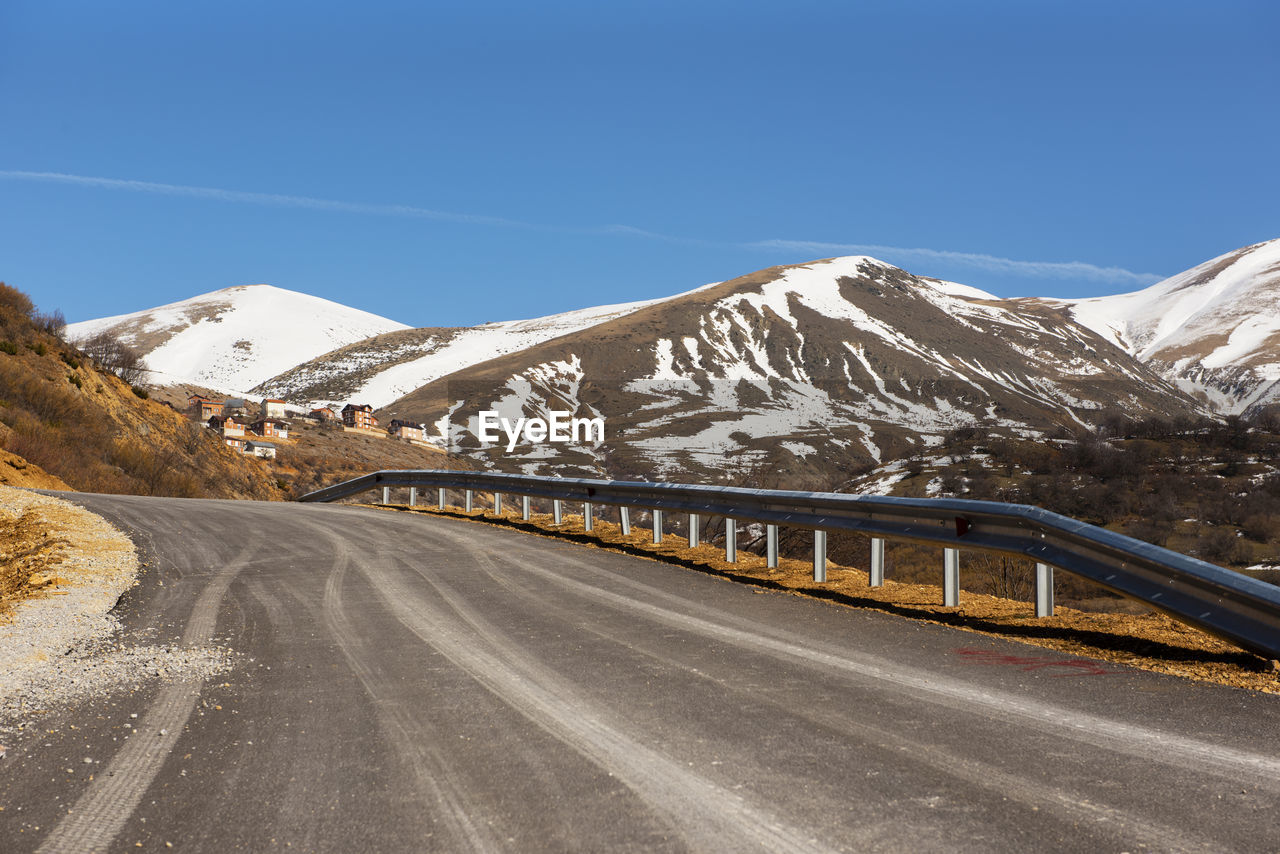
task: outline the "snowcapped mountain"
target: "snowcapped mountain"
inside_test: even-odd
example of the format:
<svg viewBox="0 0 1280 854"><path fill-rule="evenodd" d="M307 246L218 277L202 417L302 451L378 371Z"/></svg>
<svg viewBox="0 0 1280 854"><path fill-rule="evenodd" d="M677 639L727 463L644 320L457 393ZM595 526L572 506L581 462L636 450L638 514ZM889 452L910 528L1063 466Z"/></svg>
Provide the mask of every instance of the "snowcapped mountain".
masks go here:
<svg viewBox="0 0 1280 854"><path fill-rule="evenodd" d="M107 330L141 351L156 383L189 383L232 393L243 392L292 367L334 349L380 334L409 328L403 324L324 299L266 285L232 287L145 311L70 324L66 330L70 340L83 340Z"/></svg>
<svg viewBox="0 0 1280 854"><path fill-rule="evenodd" d="M1137 292L1091 299L1042 301L1068 308L1075 320L1101 334L1220 412L1239 413L1261 405L1280 402L1280 238L1235 250Z"/></svg>
<svg viewBox="0 0 1280 854"><path fill-rule="evenodd" d="M291 400L331 403L356 400L379 408L441 377L488 360L522 350L551 339L613 320L662 301L655 300L588 308L534 319L488 323L474 327L406 329L379 335L324 354L269 379L252 389L255 393Z"/></svg>
<svg viewBox="0 0 1280 854"><path fill-rule="evenodd" d="M1139 292L1085 300L1001 299L971 287L913 275L872 258L857 256L768 269L663 299L596 307L528 320L416 329L324 300L265 286L233 288L144 312L76 324L68 332L79 339L108 328L140 348L160 380L283 398L299 405L351 401L374 404L382 415L432 423L439 442L503 468L607 473L617 476L719 476L747 465L789 474L793 483L819 483L833 470L849 471L928 447L956 427L1037 438L1094 421L1104 409L1132 415L1200 415L1212 408L1233 413L1280 399L1280 239L1235 251ZM596 447L482 447L475 437L482 408L510 419L559 411L607 419L607 439Z"/></svg>
<svg viewBox="0 0 1280 854"><path fill-rule="evenodd" d="M1195 403L1136 360L1051 305L999 299L973 288L914 275L861 255L766 270L629 311L621 316L451 373L384 407L383 414L428 421L451 447L505 468L538 471L551 462L561 471L569 460L582 471L636 476L716 473L758 464L815 478L934 444L949 430L969 426L1023 436L1041 436L1061 427L1082 424L1108 407L1134 414L1195 413ZM478 439L478 413L486 408L510 420L564 410L583 418L605 417L606 442L595 448L556 446L482 447Z"/></svg>

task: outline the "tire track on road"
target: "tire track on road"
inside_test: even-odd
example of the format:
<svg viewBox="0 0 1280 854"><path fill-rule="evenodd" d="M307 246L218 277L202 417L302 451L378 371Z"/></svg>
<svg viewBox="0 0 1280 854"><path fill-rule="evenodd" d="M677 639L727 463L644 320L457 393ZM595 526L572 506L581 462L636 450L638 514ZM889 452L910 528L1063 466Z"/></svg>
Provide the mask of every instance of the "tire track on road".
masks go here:
<svg viewBox="0 0 1280 854"><path fill-rule="evenodd" d="M905 740L901 734L848 717L833 710L783 705L767 697L753 695L754 702L763 702L829 730L859 739L862 743L874 745L904 761L934 769L964 783L1037 809L1046 809L1069 823L1090 823L1101 832L1127 842L1138 841L1153 850L1173 852L1216 852L1220 846L1196 835L1117 809L1093 802L1080 795L956 754L937 745ZM524 584L497 566L487 550L449 531L445 536L470 553L480 569L498 585L525 600L537 601L540 607L566 614L582 625L583 615L532 585ZM536 570L541 577L555 577L560 587L587 601L603 601L596 593L608 593L599 587L563 577L552 571ZM628 643L628 650L648 655L666 665L679 666L701 678L717 681L709 673L651 654ZM619 577L572 558L566 559L580 569L587 569L607 580L617 581ZM619 607L611 593L606 602L618 613L635 613L634 600L626 599L626 607ZM583 626L585 630L616 643L616 639L604 630ZM689 602L675 597L683 605Z"/></svg>
<svg viewBox="0 0 1280 854"><path fill-rule="evenodd" d="M325 625L373 703L384 729L391 738L401 756L408 759L413 771L414 781L424 802L435 804L458 847L481 852L502 850L502 846L492 833L472 820L473 809L457 780L457 776L436 745L438 741L428 724L392 699L395 686L382 675L374 662L380 653L368 648L355 631L343 607L343 586L352 561L349 545L326 528L315 529L335 545L334 563L326 581L323 602Z"/></svg>
<svg viewBox="0 0 1280 854"><path fill-rule="evenodd" d="M748 648L818 668L827 668L903 690L921 699L953 709L958 702L980 714L1050 726L1067 737L1137 757L1215 774L1238 781L1243 773L1261 785L1280 789L1280 758L1122 722L929 673L871 655L840 650L763 624L752 623L749 630L716 622L610 591L540 567L524 564L516 568L615 609L642 614L664 624L725 643ZM687 609L693 603L567 554L558 554L556 559L592 575L632 588L650 598ZM474 546L467 538L451 532L447 534L459 547Z"/></svg>
<svg viewBox="0 0 1280 854"><path fill-rule="evenodd" d="M120 833L173 749L195 706L204 683L203 679L183 679L164 687L132 735L91 783L65 817L59 821L37 850L37 854L54 854L105 851ZM180 642L187 647L203 646L211 641L216 624L219 607L231 584L257 549L255 544L244 546L236 558L221 567L198 596Z"/></svg>
<svg viewBox="0 0 1280 854"><path fill-rule="evenodd" d="M722 851L819 852L832 850L808 833L791 826L623 731L570 682L531 659L521 648L488 623L443 581L420 575L454 615L432 603L422 589L411 589L395 572L363 569L391 612L408 629L470 675L521 715L622 781L672 827L696 851ZM882 835L873 828L863 828L868 844Z"/></svg>

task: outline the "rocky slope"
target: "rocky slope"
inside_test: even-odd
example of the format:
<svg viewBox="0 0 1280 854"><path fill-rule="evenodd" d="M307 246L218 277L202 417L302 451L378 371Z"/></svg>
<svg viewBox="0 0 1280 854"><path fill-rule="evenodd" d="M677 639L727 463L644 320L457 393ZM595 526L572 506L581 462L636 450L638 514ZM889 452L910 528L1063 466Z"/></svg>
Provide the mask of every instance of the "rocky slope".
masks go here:
<svg viewBox="0 0 1280 854"><path fill-rule="evenodd" d="M84 491L200 497L273 499L283 496L263 465L226 447L219 437L191 422L167 406L141 396L146 393L99 369L71 346L34 324L30 299L0 283L0 447L5 451L0 466L14 474L36 479L26 485L71 488ZM15 477L3 476L5 482L17 482ZM41 471L53 477L44 483Z"/></svg>

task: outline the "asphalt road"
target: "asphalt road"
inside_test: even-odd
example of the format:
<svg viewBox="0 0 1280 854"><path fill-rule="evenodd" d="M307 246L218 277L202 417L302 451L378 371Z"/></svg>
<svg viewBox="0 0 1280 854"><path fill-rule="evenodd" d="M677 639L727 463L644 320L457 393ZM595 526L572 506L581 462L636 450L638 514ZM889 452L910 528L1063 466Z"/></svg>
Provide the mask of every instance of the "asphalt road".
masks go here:
<svg viewBox="0 0 1280 854"><path fill-rule="evenodd" d="M128 639L226 645L239 653L236 668L212 678L143 686L49 715L0 765L0 851L112 850L263 851L825 851L1280 851L1280 699L1105 665L940 627L739 585L667 565L464 521L336 506L73 496L131 533L150 567L120 605Z"/></svg>

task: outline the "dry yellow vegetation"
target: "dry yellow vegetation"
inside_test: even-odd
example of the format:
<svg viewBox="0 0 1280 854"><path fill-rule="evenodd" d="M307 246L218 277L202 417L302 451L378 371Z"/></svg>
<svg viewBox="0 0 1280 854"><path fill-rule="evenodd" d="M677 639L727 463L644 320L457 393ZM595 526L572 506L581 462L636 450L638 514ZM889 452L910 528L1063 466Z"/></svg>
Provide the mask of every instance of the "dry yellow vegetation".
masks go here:
<svg viewBox="0 0 1280 854"><path fill-rule="evenodd" d="M13 485L58 487L55 482L17 483L17 472L38 480L42 471L59 480L62 488L100 492L195 497L276 499L282 496L266 469L225 446L217 436L193 423L169 407L149 399L146 389L132 386L94 364L82 353L41 326L28 298L0 282L0 447L13 457L0 462L0 470Z"/></svg>

